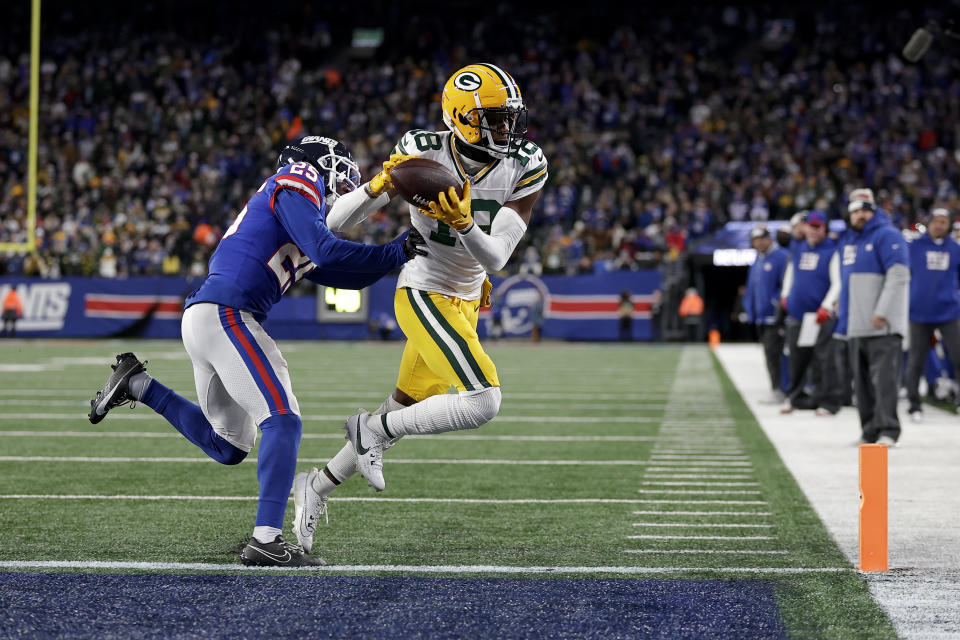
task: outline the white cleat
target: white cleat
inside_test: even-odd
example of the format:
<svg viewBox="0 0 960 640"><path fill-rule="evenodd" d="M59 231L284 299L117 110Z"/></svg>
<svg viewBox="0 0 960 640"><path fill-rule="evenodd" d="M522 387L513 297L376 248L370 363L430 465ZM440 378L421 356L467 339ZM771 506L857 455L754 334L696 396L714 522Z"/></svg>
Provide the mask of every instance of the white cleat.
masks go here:
<svg viewBox="0 0 960 640"><path fill-rule="evenodd" d="M382 453L388 440L367 427L367 418L371 415L366 411L361 409L359 413L349 417L344 425L346 436L357 452L357 468L361 475L367 479L369 485L378 491L383 491L385 487L382 469Z"/></svg>
<svg viewBox="0 0 960 640"><path fill-rule="evenodd" d="M924 423L924 415L921 409L909 412L909 416L912 423Z"/></svg>
<svg viewBox="0 0 960 640"><path fill-rule="evenodd" d="M302 472L295 475L293 486L295 513L293 524L293 531L298 541L305 552L309 553L312 547L313 538L320 515L324 515L328 523L327 506L327 497L319 494L314 488L313 482L319 472L315 466L309 473Z"/></svg>

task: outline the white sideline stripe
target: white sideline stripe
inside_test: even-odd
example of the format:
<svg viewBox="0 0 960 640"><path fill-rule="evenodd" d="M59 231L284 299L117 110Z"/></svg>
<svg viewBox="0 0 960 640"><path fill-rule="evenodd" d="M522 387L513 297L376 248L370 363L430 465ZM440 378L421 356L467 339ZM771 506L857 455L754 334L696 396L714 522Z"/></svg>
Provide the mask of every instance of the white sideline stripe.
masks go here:
<svg viewBox="0 0 960 640"><path fill-rule="evenodd" d="M687 490L657 489L640 489L636 492L643 494L677 494L698 495L703 494L726 495L761 495L762 491L740 490Z"/></svg>
<svg viewBox="0 0 960 640"><path fill-rule="evenodd" d="M676 527L717 528L739 528L743 527L756 528L773 528L774 524L743 523L745 524L737 523L662 523L640 522L636 522L631 525L637 527Z"/></svg>
<svg viewBox="0 0 960 640"><path fill-rule="evenodd" d="M390 458L389 464L463 464L486 465L547 466L641 466L649 464L645 461L631 460L521 460L499 459L408 459ZM213 463L213 459L196 457L101 457L79 456L0 456L0 462L87 462L110 463L147 462L166 463ZM298 458L299 462L310 463L327 463L329 458ZM692 492L663 490L665 491L649 491L649 493L718 493L696 491ZM247 457L241 464L256 462L256 458ZM759 493L761 492L720 492L719 493Z"/></svg>
<svg viewBox="0 0 960 640"><path fill-rule="evenodd" d="M763 555L786 555L789 551L781 550L700 550L682 549L660 550L638 549L624 549L623 553L644 554L740 554Z"/></svg>
<svg viewBox="0 0 960 640"><path fill-rule="evenodd" d="M726 515L767 517L772 516L772 512L738 511L653 511L639 510L631 512L635 515L688 515L692 516L709 515Z"/></svg>
<svg viewBox="0 0 960 640"><path fill-rule="evenodd" d="M759 482L716 482L712 481L700 482L676 481L651 481L643 480L640 485L649 486L703 486L714 487L725 486L729 487L744 486L759 486Z"/></svg>
<svg viewBox="0 0 960 640"><path fill-rule="evenodd" d="M489 565L332 565L327 566L296 569L297 573L318 572L403 572L426 573L494 573L517 574L539 573L554 574L568 573L577 574L667 574L695 572L766 574L838 573L855 571L850 567L648 567L624 566L523 566ZM249 567L239 564L100 561L14 561L0 561L0 568L21 569L120 569L157 571L228 571L233 572L292 571L287 567Z"/></svg>
<svg viewBox="0 0 960 640"><path fill-rule="evenodd" d="M330 497L331 502L383 502L408 503L492 504L522 505L531 504L640 504L648 501L635 499L586 498L568 499L500 499L446 498L398 498L376 497ZM258 496L203 496L181 495L111 495L77 494L71 495L49 494L0 494L0 499L72 500L89 499L93 500L194 501L256 501Z"/></svg>
<svg viewBox="0 0 960 640"><path fill-rule="evenodd" d="M498 416L490 422L515 423L621 423L632 424L641 423L658 423L662 420L658 417L602 416L535 416ZM0 414L0 420L29 420L42 419L75 420L86 419L86 414L78 412L69 413L10 413ZM165 420L161 415L154 413L115 412L110 415L115 419L132 420ZM301 416L303 421L315 422L322 421L344 422L347 416L341 415L309 415Z"/></svg>
<svg viewBox="0 0 960 640"><path fill-rule="evenodd" d="M775 536L693 536L671 535L663 535L644 534L638 535L625 536L629 539L671 540L753 540L757 541L764 540L776 540Z"/></svg>
<svg viewBox="0 0 960 640"><path fill-rule="evenodd" d="M646 442L655 440L655 436L542 436L532 435L528 436L518 435L489 436L468 435L411 435L404 438L423 439L436 439L440 438L448 440L461 439L467 441L517 441L550 442ZM183 439L182 435L177 432L125 432L103 431L30 431L26 430L10 431L0 430L0 437L68 437L169 438ZM302 439L344 439L343 434L331 433L303 433Z"/></svg>

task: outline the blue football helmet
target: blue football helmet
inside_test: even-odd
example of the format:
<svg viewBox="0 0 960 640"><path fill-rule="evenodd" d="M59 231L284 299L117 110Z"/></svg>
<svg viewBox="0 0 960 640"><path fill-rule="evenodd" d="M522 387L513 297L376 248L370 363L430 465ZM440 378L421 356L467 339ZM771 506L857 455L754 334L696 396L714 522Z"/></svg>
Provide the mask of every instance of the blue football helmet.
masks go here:
<svg viewBox="0 0 960 640"><path fill-rule="evenodd" d="M277 166L278 170L289 164L305 161L317 169L323 179L325 187L325 198L329 207L338 196L354 190L360 185L360 174L358 165L347 148L342 142L323 136L304 136L294 143L285 146L278 157Z"/></svg>

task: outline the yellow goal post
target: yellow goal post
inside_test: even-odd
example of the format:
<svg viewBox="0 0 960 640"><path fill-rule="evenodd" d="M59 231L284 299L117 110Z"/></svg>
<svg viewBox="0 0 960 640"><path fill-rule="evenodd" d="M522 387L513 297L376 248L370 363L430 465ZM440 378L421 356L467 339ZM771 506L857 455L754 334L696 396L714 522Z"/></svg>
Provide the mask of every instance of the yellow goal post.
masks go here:
<svg viewBox="0 0 960 640"><path fill-rule="evenodd" d="M36 220L37 164L39 105L39 88L40 14L41 0L31 0L30 73L29 108L27 195L27 242L0 243L0 251L16 251L32 252L35 248Z"/></svg>

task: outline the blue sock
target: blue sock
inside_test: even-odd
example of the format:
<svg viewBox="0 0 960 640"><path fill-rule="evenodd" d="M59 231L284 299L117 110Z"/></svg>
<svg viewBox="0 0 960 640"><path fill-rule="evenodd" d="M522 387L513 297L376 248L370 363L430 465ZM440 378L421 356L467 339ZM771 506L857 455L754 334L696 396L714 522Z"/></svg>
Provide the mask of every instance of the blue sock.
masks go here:
<svg viewBox="0 0 960 640"><path fill-rule="evenodd" d="M142 395L140 400L165 418L183 435L191 442L200 448L210 457L216 461L226 465L234 465L240 463L248 453L231 444L215 432L198 405L180 396L154 379L150 383Z"/></svg>
<svg viewBox="0 0 960 640"><path fill-rule="evenodd" d="M260 487L256 526L268 526L282 529L286 505L292 487L302 429L301 419L293 414L272 416L260 424L261 440L258 455L258 479Z"/></svg>

